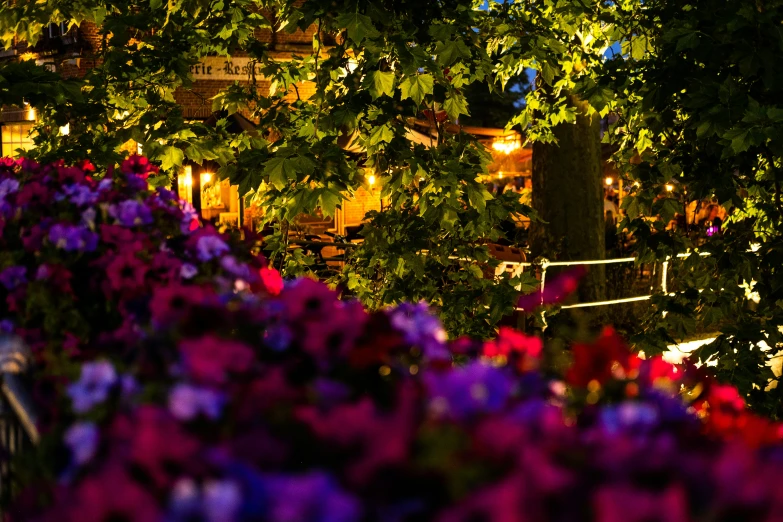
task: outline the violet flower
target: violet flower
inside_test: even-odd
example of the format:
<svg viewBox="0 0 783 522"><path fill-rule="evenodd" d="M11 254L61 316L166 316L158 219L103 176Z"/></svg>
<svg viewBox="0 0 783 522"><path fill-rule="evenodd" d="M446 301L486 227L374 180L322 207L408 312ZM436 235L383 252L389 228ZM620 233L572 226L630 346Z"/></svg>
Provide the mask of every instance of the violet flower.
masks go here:
<svg viewBox="0 0 783 522"><path fill-rule="evenodd" d="M68 251L93 251L97 248L98 240L97 234L82 226L78 226L60 223L53 225L49 232L49 240L58 248Z"/></svg>
<svg viewBox="0 0 783 522"><path fill-rule="evenodd" d="M77 422L66 431L63 439L67 447L71 450L75 464L83 465L90 461L94 456L98 445L99 437L98 427L93 422Z"/></svg>
<svg viewBox="0 0 783 522"><path fill-rule="evenodd" d="M142 202L135 200L127 200L117 204L111 205L109 209L109 214L118 221L122 225L128 227L147 225L151 224L153 221L151 210Z"/></svg>
<svg viewBox="0 0 783 522"><path fill-rule="evenodd" d="M439 319L431 313L426 303L403 303L396 307L386 310L392 326L399 331L404 334L406 341L421 348L426 359L450 359L450 354L445 345L447 334Z"/></svg>
<svg viewBox="0 0 783 522"><path fill-rule="evenodd" d="M191 420L201 414L213 420L218 418L220 414L224 400L223 396L219 393L208 388L198 387L183 383L179 383L169 393L168 405L171 412L177 419L187 421Z"/></svg>
<svg viewBox="0 0 783 522"><path fill-rule="evenodd" d="M12 266L6 268L0 272L0 283L8 290L13 290L27 282L26 273L27 275L27 268L23 266Z"/></svg>
<svg viewBox="0 0 783 522"><path fill-rule="evenodd" d="M117 374L112 364L107 361L99 361L86 363L82 366L80 378L77 382L71 383L67 388L67 393L71 399L73 410L77 413L84 413L90 410L94 406L103 402L108 398L109 391L115 384L118 378Z"/></svg>
<svg viewBox="0 0 783 522"><path fill-rule="evenodd" d="M196 245L197 251L197 256L200 261L205 262L230 251L229 246L219 237L215 235L206 235L199 238Z"/></svg>
<svg viewBox="0 0 783 522"><path fill-rule="evenodd" d="M437 417L459 420L481 413L490 413L500 411L506 404L515 388L515 383L506 368L499 368L480 361L476 361L463 366L444 372L429 371L424 374L424 380L430 399L429 403L430 411Z"/></svg>

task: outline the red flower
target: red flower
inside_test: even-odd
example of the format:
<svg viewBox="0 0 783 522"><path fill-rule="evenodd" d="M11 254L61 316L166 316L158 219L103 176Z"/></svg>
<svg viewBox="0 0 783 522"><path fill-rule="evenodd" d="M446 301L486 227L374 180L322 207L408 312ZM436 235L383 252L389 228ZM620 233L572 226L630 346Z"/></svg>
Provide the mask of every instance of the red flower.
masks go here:
<svg viewBox="0 0 783 522"><path fill-rule="evenodd" d="M159 168L154 165L152 165L146 157L137 155L132 155L123 162L121 166L121 171L126 174L134 174L144 179L145 179L152 173L157 173Z"/></svg>
<svg viewBox="0 0 783 522"><path fill-rule="evenodd" d="M533 336L528 336L509 327L501 327L495 339L484 343L483 351L483 355L489 357L493 357L501 355L506 357L514 353L525 354L535 358L540 357L543 348L543 344L540 338Z"/></svg>
<svg viewBox="0 0 783 522"><path fill-rule="evenodd" d="M201 338L184 340L178 345L182 355L185 371L193 378L201 383L219 385L225 382L227 372L241 373L246 371L250 368L254 355L252 349L243 343L219 338L210 334Z"/></svg>
<svg viewBox="0 0 783 522"><path fill-rule="evenodd" d="M582 388L586 387L593 379L602 385L613 378L625 379L632 370L638 369L640 360L632 354L624 342L612 327L606 326L600 336L591 344L575 343L572 348L574 362L566 374L566 381L571 385Z"/></svg>
<svg viewBox="0 0 783 522"><path fill-rule="evenodd" d="M264 267L259 270L260 277L265 290L271 295L276 296L280 294L285 286L282 278L277 270L273 268Z"/></svg>

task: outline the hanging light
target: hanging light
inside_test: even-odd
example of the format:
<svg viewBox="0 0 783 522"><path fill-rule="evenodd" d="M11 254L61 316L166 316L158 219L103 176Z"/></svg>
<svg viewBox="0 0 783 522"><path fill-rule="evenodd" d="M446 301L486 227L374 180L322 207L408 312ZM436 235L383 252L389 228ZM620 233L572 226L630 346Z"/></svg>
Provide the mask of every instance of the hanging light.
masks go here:
<svg viewBox="0 0 783 522"><path fill-rule="evenodd" d="M674 185L670 184L666 184L665 187L666 191L671 192L674 190Z"/></svg>
<svg viewBox="0 0 783 522"><path fill-rule="evenodd" d="M186 187L191 187L192 185L192 168L189 164L184 167L184 175L181 179L183 183Z"/></svg>
<svg viewBox="0 0 783 522"><path fill-rule="evenodd" d="M370 175L368 178L368 182L371 187L376 183L376 179L375 175Z"/></svg>
<svg viewBox="0 0 783 522"><path fill-rule="evenodd" d="M200 178L201 184L202 186L207 184L208 183L212 180L212 173L208 172L204 172L200 174Z"/></svg>
<svg viewBox="0 0 783 522"><path fill-rule="evenodd" d="M69 123L66 123L66 125L59 127L59 131L62 136L66 136L69 135L70 131L70 127Z"/></svg>
<svg viewBox="0 0 783 522"><path fill-rule="evenodd" d="M504 176L502 171L499 171L498 173L498 177L499 179L503 179L503 175Z"/></svg>
<svg viewBox="0 0 783 522"><path fill-rule="evenodd" d="M606 177L605 179L605 183L607 186L611 186L612 185L614 180L613 179L612 177Z"/></svg>
<svg viewBox="0 0 783 522"><path fill-rule="evenodd" d="M508 154L522 147L520 141L515 134L511 135L493 140L492 144L492 148L497 151L501 152L505 154Z"/></svg>

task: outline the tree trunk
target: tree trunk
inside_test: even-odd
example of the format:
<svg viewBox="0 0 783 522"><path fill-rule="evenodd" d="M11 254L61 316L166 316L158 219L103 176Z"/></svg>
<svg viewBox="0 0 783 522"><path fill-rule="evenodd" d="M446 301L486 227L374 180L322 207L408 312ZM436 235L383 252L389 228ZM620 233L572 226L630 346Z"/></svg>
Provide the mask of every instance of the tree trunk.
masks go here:
<svg viewBox="0 0 783 522"><path fill-rule="evenodd" d="M543 256L551 260L589 260L605 258L602 171L600 135L600 120L597 115L591 117L586 115L586 103L572 96L570 103L579 111L575 124L562 123L556 126L553 131L559 143L553 144L535 143L533 148L532 167L533 188L532 195L533 206L544 222L531 224L530 239L531 249L534 256ZM605 271L603 265L592 265L581 284L579 295L582 302L604 299L605 293ZM554 275L554 271L548 271L547 277Z"/></svg>

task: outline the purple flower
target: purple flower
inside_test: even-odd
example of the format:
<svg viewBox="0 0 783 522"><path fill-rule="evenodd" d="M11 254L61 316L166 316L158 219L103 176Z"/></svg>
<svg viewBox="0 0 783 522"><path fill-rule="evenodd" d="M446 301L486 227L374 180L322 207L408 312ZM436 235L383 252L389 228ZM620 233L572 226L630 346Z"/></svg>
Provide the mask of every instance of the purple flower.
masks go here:
<svg viewBox="0 0 783 522"><path fill-rule="evenodd" d="M230 250L228 246L222 239L215 235L206 235L199 238L197 242L197 256L199 260L203 262L208 261L227 252Z"/></svg>
<svg viewBox="0 0 783 522"><path fill-rule="evenodd" d="M20 184L16 179L7 178L0 181L0 199L4 199L10 194L18 192Z"/></svg>
<svg viewBox="0 0 783 522"><path fill-rule="evenodd" d="M68 429L64 435L64 441L66 445L71 451L73 456L74 462L80 465L85 464L91 460L95 454L99 438L99 433L95 424L91 422L77 422Z"/></svg>
<svg viewBox="0 0 783 522"><path fill-rule="evenodd" d="M181 206L183 212L183 216L181 220L180 229L183 234L188 234L199 226L196 224L194 227L194 223L199 223L198 222L198 214L193 206L189 203L182 201Z"/></svg>
<svg viewBox="0 0 783 522"><path fill-rule="evenodd" d="M9 334L13 333L15 328L13 322L9 319L4 319L0 321L0 333L5 334Z"/></svg>
<svg viewBox="0 0 783 522"><path fill-rule="evenodd" d="M58 248L68 251L94 251L97 246L98 238L97 234L82 226L78 226L66 224L56 224L49 230L49 240Z"/></svg>
<svg viewBox="0 0 783 522"><path fill-rule="evenodd" d="M201 491L193 478L184 478L177 481L174 486L169 506L170 520L175 521L182 521L198 519L208 522L230 522L236 520L243 501L241 489L237 483L229 480L215 481L207 481Z"/></svg>
<svg viewBox="0 0 783 522"><path fill-rule="evenodd" d="M82 218L82 223L91 229L95 229L95 224L96 212L95 208L89 208L83 211L81 216Z"/></svg>
<svg viewBox="0 0 783 522"><path fill-rule="evenodd" d="M408 303L403 303L396 307L387 310L392 326L403 334L407 342L419 346L427 359L449 359L450 355L445 345L447 334L439 319L431 313L426 303L421 302L416 304Z"/></svg>
<svg viewBox="0 0 783 522"><path fill-rule="evenodd" d="M73 184L75 185L67 185L62 187L62 191L55 196L56 201L61 201L67 198L72 203L77 206L86 206L94 204L98 198L98 194L90 190L87 186Z"/></svg>
<svg viewBox="0 0 783 522"><path fill-rule="evenodd" d="M184 279L190 279L194 277L198 272L197 266L187 263L186 263L181 266L180 271L180 276Z"/></svg>
<svg viewBox="0 0 783 522"><path fill-rule="evenodd" d="M273 350L280 352L286 350L289 346L293 338L293 334L287 326L281 324L279 325L273 325L267 328L267 329L264 333L264 343Z"/></svg>
<svg viewBox="0 0 783 522"><path fill-rule="evenodd" d="M115 370L111 363L107 361L99 361L97 362L85 363L82 367L79 381L71 384L67 387L67 392L72 401L73 410L78 413L84 413L90 410L94 406L103 402L107 399L109 391L116 382L118 378Z"/></svg>
<svg viewBox="0 0 783 522"><path fill-rule="evenodd" d="M193 386L188 384L180 383L175 386L170 392L168 401L169 409L174 416L178 419L188 421L193 419L201 413L213 420L219 417L224 400L221 394L215 391L205 388Z"/></svg>
<svg viewBox="0 0 783 522"><path fill-rule="evenodd" d="M203 498L203 510L205 519L209 522L229 522L234 521L242 503L242 493L238 485L232 481L224 480L226 481L209 481L204 485Z"/></svg>
<svg viewBox="0 0 783 522"><path fill-rule="evenodd" d="M332 477L322 472L313 472L303 475L269 475L266 480L267 498L269 505L269 512L265 518L270 522L306 521L311 522L351 522L359 520L361 516L361 507L357 499L342 491Z"/></svg>
<svg viewBox="0 0 783 522"><path fill-rule="evenodd" d="M480 361L476 361L463 366L444 372L429 371L423 377L430 399L429 404L430 410L435 416L459 420L476 414L497 412L504 407L515 388L515 383L506 368L498 368Z"/></svg>
<svg viewBox="0 0 783 522"><path fill-rule="evenodd" d="M12 290L27 282L26 272L27 274L27 268L23 266L11 266L0 272L0 283L8 290Z"/></svg>
<svg viewBox="0 0 783 522"><path fill-rule="evenodd" d="M177 195L172 191L164 187L158 187L157 190L159 199L163 202L166 203L177 200Z"/></svg>
<svg viewBox="0 0 783 522"><path fill-rule="evenodd" d="M97 190L99 192L105 192L111 190L113 187L113 179L109 178L104 178L98 183Z"/></svg>
<svg viewBox="0 0 783 522"><path fill-rule="evenodd" d="M229 255L221 257L220 261L221 267L230 274L238 278L246 281L251 278L251 271L248 265L244 263L240 263L234 256Z"/></svg>
<svg viewBox="0 0 783 522"><path fill-rule="evenodd" d="M135 200L127 200L117 204L111 205L109 209L109 214L126 227L145 225L151 224L153 221L151 210L142 202Z"/></svg>
<svg viewBox="0 0 783 522"><path fill-rule="evenodd" d="M130 189L135 192L146 190L148 187L148 181L147 183L146 178L135 174L127 174L127 184Z"/></svg>

